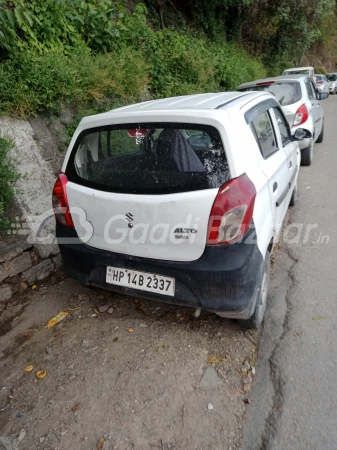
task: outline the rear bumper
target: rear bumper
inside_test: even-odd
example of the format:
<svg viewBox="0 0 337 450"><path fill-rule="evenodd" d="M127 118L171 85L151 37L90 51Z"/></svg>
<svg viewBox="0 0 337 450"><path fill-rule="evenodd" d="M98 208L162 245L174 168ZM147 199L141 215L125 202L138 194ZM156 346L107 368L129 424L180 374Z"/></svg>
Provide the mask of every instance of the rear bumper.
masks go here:
<svg viewBox="0 0 337 450"><path fill-rule="evenodd" d="M175 262L149 259L114 253L93 248L79 241L67 244L63 238L70 237L77 239L76 231L57 224L57 235L65 274L86 285L90 285L125 294L179 305L201 308L218 313L224 317L247 319L252 315L259 293L263 273L264 261L256 243L248 243L255 230L249 232L244 242L230 245L218 246L207 246L202 256L198 260L190 262ZM109 284L106 283L106 266L111 266L159 274L175 278L175 295L172 297Z"/></svg>

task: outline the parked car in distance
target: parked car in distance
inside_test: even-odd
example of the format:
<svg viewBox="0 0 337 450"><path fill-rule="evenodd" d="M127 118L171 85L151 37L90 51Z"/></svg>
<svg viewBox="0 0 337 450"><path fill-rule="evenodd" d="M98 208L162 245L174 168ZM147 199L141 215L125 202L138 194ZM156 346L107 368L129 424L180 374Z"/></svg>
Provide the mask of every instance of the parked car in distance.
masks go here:
<svg viewBox="0 0 337 450"><path fill-rule="evenodd" d="M137 297L142 297L196 308L196 316L202 308L224 317L241 319L246 326L260 328L266 307L270 266L270 254L289 205L295 204L300 157L297 140L310 137L310 131L299 128L293 136L280 106L272 94L265 92L228 92L178 97L140 103L82 119L73 136L59 176L53 190L53 206L57 221L56 232L65 273L82 283Z"/></svg>
<svg viewBox="0 0 337 450"><path fill-rule="evenodd" d="M301 67L291 68L284 70L283 75L303 75L314 76L314 68L311 66L307 66L305 67Z"/></svg>
<svg viewBox="0 0 337 450"><path fill-rule="evenodd" d="M273 94L280 103L291 127L292 134L294 134L299 126L310 131L312 137L304 139L299 142L301 153L301 164L306 166L312 163L314 151L314 142L321 143L324 137L324 112L319 101L329 96L325 93L317 93L314 78L301 75L288 75L277 77L257 80L242 84L236 89L239 91L267 91Z"/></svg>
<svg viewBox="0 0 337 450"><path fill-rule="evenodd" d="M317 91L321 93L324 92L329 93L329 82L326 75L322 74L315 74L314 78L315 78L316 87Z"/></svg>
<svg viewBox="0 0 337 450"><path fill-rule="evenodd" d="M329 82L329 90L330 94L337 94L337 73L330 73L326 75Z"/></svg>

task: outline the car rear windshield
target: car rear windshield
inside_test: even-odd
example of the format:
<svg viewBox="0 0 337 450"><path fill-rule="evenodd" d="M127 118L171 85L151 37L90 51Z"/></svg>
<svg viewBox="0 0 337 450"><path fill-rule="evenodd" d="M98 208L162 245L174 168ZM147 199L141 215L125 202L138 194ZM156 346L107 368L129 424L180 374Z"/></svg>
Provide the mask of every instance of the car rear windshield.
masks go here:
<svg viewBox="0 0 337 450"><path fill-rule="evenodd" d="M81 133L76 142L67 167L66 173L70 181L100 190L122 193L147 194L172 193L215 188L220 187L229 177L229 171L223 144L218 130L211 126L196 124L166 123L132 123L98 128L87 130Z"/></svg>
<svg viewBox="0 0 337 450"><path fill-rule="evenodd" d="M316 81L319 80L323 80L324 78L324 77L320 75L316 75L315 77Z"/></svg>
<svg viewBox="0 0 337 450"><path fill-rule="evenodd" d="M327 74L327 79L330 81L337 81L337 74L329 74L328 76Z"/></svg>
<svg viewBox="0 0 337 450"><path fill-rule="evenodd" d="M274 82L269 84L265 83L262 85L257 85L246 88L240 89L240 91L267 91L273 94L280 104L284 106L290 105L296 103L301 100L302 95L300 83L298 82L292 82L288 82L276 83Z"/></svg>

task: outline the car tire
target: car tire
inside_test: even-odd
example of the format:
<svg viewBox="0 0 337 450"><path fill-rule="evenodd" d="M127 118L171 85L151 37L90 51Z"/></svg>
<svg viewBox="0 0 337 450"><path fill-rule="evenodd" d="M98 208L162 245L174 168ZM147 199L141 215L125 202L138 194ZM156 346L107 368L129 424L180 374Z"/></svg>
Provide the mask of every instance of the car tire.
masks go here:
<svg viewBox="0 0 337 450"><path fill-rule="evenodd" d="M246 328L250 328L257 329L261 328L266 310L268 294L270 278L270 254L268 251L265 258L264 269L259 294L253 314L249 319L245 320L239 320L239 323Z"/></svg>
<svg viewBox="0 0 337 450"><path fill-rule="evenodd" d="M292 195L290 199L289 206L291 207L295 205L297 200L297 184L296 184L292 193Z"/></svg>
<svg viewBox="0 0 337 450"><path fill-rule="evenodd" d="M314 146L314 141L313 137L310 141L310 142L309 146L301 150L301 165L304 166L310 166L312 162L313 158Z"/></svg>
<svg viewBox="0 0 337 450"><path fill-rule="evenodd" d="M322 143L324 138L324 120L323 122L322 129L320 134L317 139L316 143Z"/></svg>

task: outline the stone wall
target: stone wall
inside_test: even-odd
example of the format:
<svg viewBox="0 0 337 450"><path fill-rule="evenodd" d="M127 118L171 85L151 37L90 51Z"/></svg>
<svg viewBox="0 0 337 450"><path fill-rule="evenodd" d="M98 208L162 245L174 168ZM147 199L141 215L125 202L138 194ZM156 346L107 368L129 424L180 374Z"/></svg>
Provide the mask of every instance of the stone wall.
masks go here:
<svg viewBox="0 0 337 450"><path fill-rule="evenodd" d="M23 239L18 236L14 238L5 239L0 242L0 303L4 303L11 299L14 293L22 292L29 287L49 276L53 271L61 267L61 257L57 245L33 245L28 243L26 239Z"/></svg>
<svg viewBox="0 0 337 450"><path fill-rule="evenodd" d="M48 276L61 265L61 261L58 247L55 241L55 220L53 216L51 201L52 189L56 177L57 165L61 164L62 154L58 154L58 159L50 163L50 156L41 145L34 129L28 121L8 118L0 118L0 127L1 135L10 139L14 145L9 155L15 163L21 177L17 184L16 203L16 218L7 237L0 238L0 303L8 301L14 293L21 292L25 289ZM45 140L46 147L50 147L50 140Z"/></svg>

